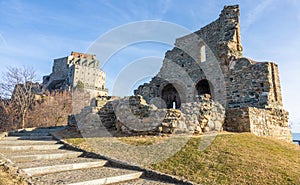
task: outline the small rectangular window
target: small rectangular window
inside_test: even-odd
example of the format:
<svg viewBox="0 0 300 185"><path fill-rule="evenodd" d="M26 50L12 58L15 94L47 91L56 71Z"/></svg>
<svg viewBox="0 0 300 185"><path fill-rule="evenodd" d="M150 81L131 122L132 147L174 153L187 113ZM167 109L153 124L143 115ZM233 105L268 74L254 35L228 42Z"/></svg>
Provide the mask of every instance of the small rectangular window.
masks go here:
<svg viewBox="0 0 300 185"><path fill-rule="evenodd" d="M206 60L206 49L204 44L202 47L201 45L200 52L200 62L205 62Z"/></svg>

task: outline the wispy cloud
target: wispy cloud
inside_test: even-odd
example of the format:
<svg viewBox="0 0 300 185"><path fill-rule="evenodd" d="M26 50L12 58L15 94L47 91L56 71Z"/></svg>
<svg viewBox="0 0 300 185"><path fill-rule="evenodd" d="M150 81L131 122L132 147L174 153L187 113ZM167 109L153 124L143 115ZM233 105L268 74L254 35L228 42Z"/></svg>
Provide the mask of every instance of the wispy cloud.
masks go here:
<svg viewBox="0 0 300 185"><path fill-rule="evenodd" d="M160 3L161 3L159 7L162 7L160 8L161 16L164 16L169 10L172 4L172 0L163 0L165 1L160 1Z"/></svg>
<svg viewBox="0 0 300 185"><path fill-rule="evenodd" d="M6 48L7 47L7 43L5 39L1 33L0 34L0 48Z"/></svg>
<svg viewBox="0 0 300 185"><path fill-rule="evenodd" d="M244 25L243 30L246 31L261 15L264 11L266 9L275 1L273 0L263 0L265 1L260 1L260 3L252 10L250 10L247 16L246 20L244 20Z"/></svg>

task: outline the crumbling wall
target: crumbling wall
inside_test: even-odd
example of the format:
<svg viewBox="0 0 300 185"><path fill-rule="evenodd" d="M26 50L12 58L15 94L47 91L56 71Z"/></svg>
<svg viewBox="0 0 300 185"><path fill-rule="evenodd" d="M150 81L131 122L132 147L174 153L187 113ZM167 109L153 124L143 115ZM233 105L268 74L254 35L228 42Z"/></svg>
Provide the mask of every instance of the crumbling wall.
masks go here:
<svg viewBox="0 0 300 185"><path fill-rule="evenodd" d="M136 95L142 95L145 100L149 103L153 98L162 96L161 91L168 83L171 83L177 90L183 103L195 101L195 85L201 80L206 79L211 82L211 88L215 88L211 92L211 94L215 100L224 102L226 97L222 93L225 87L223 78L228 76L227 75L228 66L231 60L242 57L242 48L240 38L239 7L237 6L225 6L217 20L195 32L177 39L176 38L175 46L172 50L166 52L164 61L159 73L148 83L141 86L133 93ZM205 61L201 61L202 54L206 59ZM200 51L203 46L207 49Z"/></svg>
<svg viewBox="0 0 300 185"><path fill-rule="evenodd" d="M288 126L288 112L282 109L278 109L274 108L270 109L260 109L252 107L249 108L250 128L251 132L259 136L268 136L290 142L292 141L291 131L289 127Z"/></svg>
<svg viewBox="0 0 300 185"><path fill-rule="evenodd" d="M256 62L252 60L245 58L241 58L236 61L232 66L229 72L228 78L226 78L227 83L226 87L227 95L228 108L249 107L267 108L272 107L282 107L282 101L280 84L279 79L278 69L276 64L269 62Z"/></svg>
<svg viewBox="0 0 300 185"><path fill-rule="evenodd" d="M181 109L160 109L152 104L148 105L144 99L140 96L132 96L114 100L112 101L107 101L107 103L99 108L99 114L102 124L108 129L115 128L120 133L131 135L150 135L163 134L186 133L195 133L199 134L204 132L215 131L221 131L223 127L225 112L223 106L212 101L208 95L200 97L202 98L197 102L183 104Z"/></svg>
<svg viewBox="0 0 300 185"><path fill-rule="evenodd" d="M265 109L258 108L252 107L244 107L246 108L228 109L226 112L226 118L224 126L226 130L237 132L250 132L256 135L261 136L267 136L291 142L292 140L290 128L288 126L288 112L282 109L275 108Z"/></svg>
<svg viewBox="0 0 300 185"><path fill-rule="evenodd" d="M131 96L120 99L119 103L114 107L114 111L117 118L116 128L120 132L128 134L150 134L152 135L160 133L167 133L169 134L177 132L184 132L186 129L183 121L184 118L180 111L175 109L159 109L153 105L148 105L145 101L141 96Z"/></svg>
<svg viewBox="0 0 300 185"><path fill-rule="evenodd" d="M207 93L206 95L202 96L200 96L200 100L195 102L188 103L182 104L184 105L180 109L185 116L185 122L189 130L195 133L202 133L212 131L222 131L225 118L225 110L223 106L219 103L213 101Z"/></svg>

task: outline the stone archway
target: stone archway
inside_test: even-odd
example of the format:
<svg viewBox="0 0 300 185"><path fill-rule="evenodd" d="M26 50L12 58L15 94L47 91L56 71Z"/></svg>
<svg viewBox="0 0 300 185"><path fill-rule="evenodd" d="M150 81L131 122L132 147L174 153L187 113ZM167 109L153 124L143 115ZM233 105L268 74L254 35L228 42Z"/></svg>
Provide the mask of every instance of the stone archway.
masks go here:
<svg viewBox="0 0 300 185"><path fill-rule="evenodd" d="M181 104L181 101L180 96L178 92L175 87L171 84L168 84L163 88L162 93L162 98L165 102L166 104L166 108L170 109L171 108L176 108L176 109L180 108Z"/></svg>
<svg viewBox="0 0 300 185"><path fill-rule="evenodd" d="M200 80L196 85L197 95L201 95L208 94L212 95L210 85L208 80L204 79L202 80Z"/></svg>

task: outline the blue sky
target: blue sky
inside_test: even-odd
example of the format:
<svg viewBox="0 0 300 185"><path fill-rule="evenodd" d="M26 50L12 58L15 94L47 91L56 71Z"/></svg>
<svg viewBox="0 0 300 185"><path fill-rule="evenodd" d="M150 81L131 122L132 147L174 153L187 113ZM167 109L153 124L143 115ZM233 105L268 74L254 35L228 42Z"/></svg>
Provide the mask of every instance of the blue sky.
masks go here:
<svg viewBox="0 0 300 185"><path fill-rule="evenodd" d="M290 113L290 119L294 124L294 131L300 132L300 114L297 110L300 106L300 88L298 80L300 79L300 45L300 0L266 0L262 1L250 0L237 1L203 0L112 0L108 1L100 0L54 0L50 1L30 0L0 0L0 52L1 56L0 71L4 70L6 66L34 66L38 74L38 79L51 72L53 59L69 55L73 51L85 52L95 40L116 27L136 21L155 20L171 22L184 27L191 31L195 31L216 19L224 5L240 4L241 37L244 50L243 55L258 61L275 61L279 66L281 78L284 106ZM165 51L172 47L168 45L159 43L145 43L132 46L120 51L111 58L110 67L104 66L107 76L107 86L111 89L117 72L123 68L126 64L147 56L156 57L156 68L152 71L153 75L159 70L159 58L163 58Z"/></svg>

